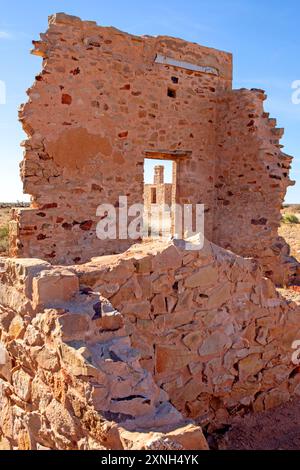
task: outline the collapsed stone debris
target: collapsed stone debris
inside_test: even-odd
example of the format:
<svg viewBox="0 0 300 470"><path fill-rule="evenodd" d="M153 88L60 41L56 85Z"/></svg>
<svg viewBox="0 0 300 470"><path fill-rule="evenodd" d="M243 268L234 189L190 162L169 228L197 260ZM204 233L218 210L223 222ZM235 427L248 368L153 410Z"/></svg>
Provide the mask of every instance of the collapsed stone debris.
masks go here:
<svg viewBox="0 0 300 470"><path fill-rule="evenodd" d="M43 57L43 70L28 93L30 101L20 108L20 119L29 138L23 144L25 151L21 171L25 192L32 195L31 208L14 210L10 227L10 257L0 259L0 449L101 449L163 449L209 449L202 430L209 432L229 426L235 416L272 408L300 394L300 369L292 359L294 342L300 340L300 306L280 295L274 284L283 285L298 279L298 263L289 256L289 247L278 235L281 205L288 187L291 158L283 153L279 141L283 132L262 108L266 96L262 90L232 90L232 55L169 37L138 37L60 13L49 18L49 29L34 45L34 54ZM205 243L202 250L194 250L183 240L145 241L134 245L128 240L103 241L96 238L97 206L103 202L116 205L120 195L127 195L130 205L144 201L144 158L173 160L173 181L169 198L179 204L206 204ZM156 169L155 186L163 185L162 170Z"/></svg>

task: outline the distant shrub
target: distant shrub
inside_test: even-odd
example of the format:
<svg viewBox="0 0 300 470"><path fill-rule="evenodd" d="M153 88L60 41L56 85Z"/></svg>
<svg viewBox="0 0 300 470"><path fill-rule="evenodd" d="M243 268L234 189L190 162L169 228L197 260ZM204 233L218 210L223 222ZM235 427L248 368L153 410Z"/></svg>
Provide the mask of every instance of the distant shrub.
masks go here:
<svg viewBox="0 0 300 470"><path fill-rule="evenodd" d="M8 249L8 245L9 231L8 226L5 226L0 228L0 252L6 252Z"/></svg>
<svg viewBox="0 0 300 470"><path fill-rule="evenodd" d="M288 213L293 213L300 212L300 205L298 204L284 204L283 207L284 210L288 210L290 212Z"/></svg>
<svg viewBox="0 0 300 470"><path fill-rule="evenodd" d="M293 214L284 214L283 217L283 223L288 224L299 224L300 222L297 216Z"/></svg>

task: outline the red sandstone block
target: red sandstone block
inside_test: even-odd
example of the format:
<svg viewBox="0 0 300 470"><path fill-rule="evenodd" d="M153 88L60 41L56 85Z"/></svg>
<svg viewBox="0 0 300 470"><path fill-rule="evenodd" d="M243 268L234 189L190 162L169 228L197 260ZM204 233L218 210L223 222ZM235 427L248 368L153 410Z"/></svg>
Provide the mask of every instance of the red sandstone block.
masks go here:
<svg viewBox="0 0 300 470"><path fill-rule="evenodd" d="M67 270L55 270L51 271L44 271L37 277L33 279L33 301L35 306L43 306L52 307L59 306L60 304L71 300L74 295L79 291L79 281L76 275Z"/></svg>

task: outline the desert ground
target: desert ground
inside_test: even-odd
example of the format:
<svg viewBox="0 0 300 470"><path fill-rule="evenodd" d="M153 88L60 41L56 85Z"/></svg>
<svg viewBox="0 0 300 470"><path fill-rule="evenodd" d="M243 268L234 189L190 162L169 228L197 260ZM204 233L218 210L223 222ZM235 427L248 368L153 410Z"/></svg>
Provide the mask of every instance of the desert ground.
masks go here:
<svg viewBox="0 0 300 470"><path fill-rule="evenodd" d="M9 221L11 216L11 212L13 208L22 207L26 207L29 205L26 203L1 203L0 201L0 257L2 254L2 256L7 254L8 246L8 229Z"/></svg>
<svg viewBox="0 0 300 470"><path fill-rule="evenodd" d="M0 254L5 254L7 250L8 246L8 224L10 216L11 207L2 205L0 203Z"/></svg>
<svg viewBox="0 0 300 470"><path fill-rule="evenodd" d="M279 233L289 244L291 248L291 255L300 260L300 205L286 205L282 211L283 217L283 222L281 225ZM299 223L290 223L294 221L297 222L297 218ZM293 218L296 217L296 219Z"/></svg>

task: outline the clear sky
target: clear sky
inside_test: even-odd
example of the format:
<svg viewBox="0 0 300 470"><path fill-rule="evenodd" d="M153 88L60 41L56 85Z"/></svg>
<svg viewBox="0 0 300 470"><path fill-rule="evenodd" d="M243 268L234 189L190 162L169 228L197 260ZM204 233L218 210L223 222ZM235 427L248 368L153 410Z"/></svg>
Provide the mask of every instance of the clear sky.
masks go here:
<svg viewBox="0 0 300 470"><path fill-rule="evenodd" d="M17 109L19 104L27 100L26 89L32 85L35 76L41 69L41 59L30 55L31 41L39 38L39 33L46 31L48 15L62 11L89 20L95 20L102 25L113 26L133 34L168 35L179 37L208 46L232 52L234 56L234 88L262 88L267 90L268 100L265 105L267 111L277 118L279 127L285 127L286 131L283 141L285 152L295 156L291 178L299 181L298 185L288 191L287 202L300 203L300 140L299 132L300 118L300 106L292 103L292 83L300 78L300 38L299 34L300 16L300 3L296 0L140 0L88 0L43 0L9 1L0 0L0 103L1 103L1 84L6 83L6 104L0 105L0 201L9 201L24 200L18 166L22 158L22 151L18 144L25 138L17 119Z"/></svg>

